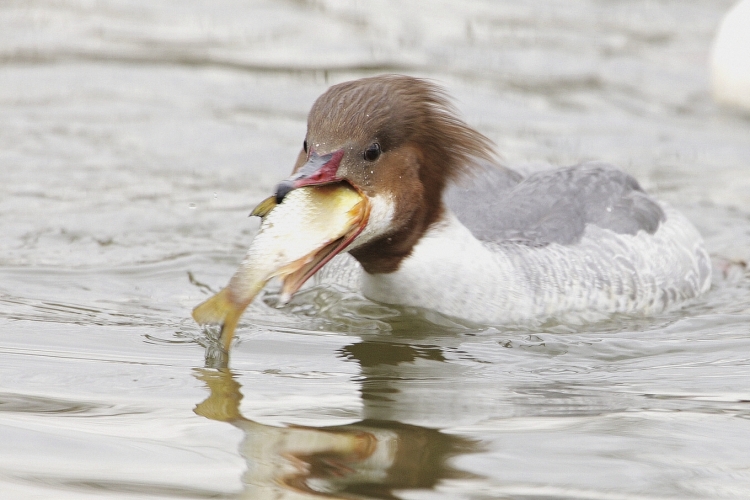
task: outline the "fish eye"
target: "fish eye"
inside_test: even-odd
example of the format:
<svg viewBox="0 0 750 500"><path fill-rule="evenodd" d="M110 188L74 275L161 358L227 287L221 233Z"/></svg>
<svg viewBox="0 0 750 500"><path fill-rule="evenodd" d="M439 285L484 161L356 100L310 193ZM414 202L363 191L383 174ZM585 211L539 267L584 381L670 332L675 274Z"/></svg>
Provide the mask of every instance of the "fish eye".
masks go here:
<svg viewBox="0 0 750 500"><path fill-rule="evenodd" d="M372 162L378 159L381 153L381 149L379 143L376 142L367 147L367 148L364 152L364 159L367 161Z"/></svg>
<svg viewBox="0 0 750 500"><path fill-rule="evenodd" d="M303 149L306 154L308 151L308 145L306 139L303 142Z"/></svg>

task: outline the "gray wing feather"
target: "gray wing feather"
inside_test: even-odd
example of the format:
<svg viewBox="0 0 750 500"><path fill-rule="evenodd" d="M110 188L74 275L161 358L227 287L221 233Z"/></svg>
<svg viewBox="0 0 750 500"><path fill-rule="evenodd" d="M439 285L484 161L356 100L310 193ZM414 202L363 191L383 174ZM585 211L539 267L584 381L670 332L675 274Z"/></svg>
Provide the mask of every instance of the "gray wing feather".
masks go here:
<svg viewBox="0 0 750 500"><path fill-rule="evenodd" d="M644 192L634 178L610 165L596 161L579 165L534 173L523 179L517 174L513 176L504 170L495 171L489 170L469 187L456 186L448 191L445 198L447 205L478 239L491 242L516 241L535 246L557 243L571 245L581 240L587 225L591 224L623 234L635 234L641 229L653 234L665 217L663 209Z"/></svg>

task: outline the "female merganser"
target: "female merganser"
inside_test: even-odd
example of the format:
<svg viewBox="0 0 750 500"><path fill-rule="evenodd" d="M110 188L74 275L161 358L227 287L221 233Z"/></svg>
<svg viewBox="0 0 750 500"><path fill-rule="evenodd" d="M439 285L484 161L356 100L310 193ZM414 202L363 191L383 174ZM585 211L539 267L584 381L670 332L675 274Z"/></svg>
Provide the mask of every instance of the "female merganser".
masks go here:
<svg viewBox="0 0 750 500"><path fill-rule="evenodd" d="M357 229L321 250L284 273L266 273L246 287L240 270L225 291L195 309L194 316L200 323L226 323L227 310L232 309L230 335L240 313L270 276L287 276L281 299L282 303L335 254L346 250L352 258L336 259L317 274L325 281L341 280L358 287L366 297L380 302L432 309L445 315L485 324L525 321L572 314L653 313L705 292L710 286L711 264L698 231L678 211L647 196L632 177L606 164L591 163L535 173L525 178L502 167L486 167L495 158L490 140L463 122L441 90L429 81L405 76L385 75L337 84L316 100L309 114L307 134L291 177L278 185L275 198L278 204L300 188L342 182L354 187L367 202L368 214L356 216ZM452 182L474 173L475 186L446 189ZM267 225L276 232L283 216ZM250 252L242 267L254 267ZM262 216L269 211L264 204L255 211Z"/></svg>

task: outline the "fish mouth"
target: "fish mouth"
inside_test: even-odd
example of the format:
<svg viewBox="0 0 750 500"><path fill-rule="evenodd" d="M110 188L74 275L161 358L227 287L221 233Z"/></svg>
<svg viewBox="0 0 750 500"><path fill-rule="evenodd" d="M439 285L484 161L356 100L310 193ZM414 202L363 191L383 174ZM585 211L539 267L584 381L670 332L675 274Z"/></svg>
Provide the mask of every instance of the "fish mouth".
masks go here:
<svg viewBox="0 0 750 500"><path fill-rule="evenodd" d="M359 202L347 211L348 218L347 226L340 231L341 236L308 253L303 257L281 267L273 273L272 277L279 277L282 283L280 294L278 301L279 305L285 305L305 282L318 272L322 267L338 254L345 250L365 228L369 219L370 211L370 204L368 198L359 188L344 180L340 180L332 182L311 185L319 195L337 196L342 188L354 191L360 196ZM278 203L277 196L272 196L260 203L251 214L263 217ZM307 210L315 210L317 207L306 207Z"/></svg>

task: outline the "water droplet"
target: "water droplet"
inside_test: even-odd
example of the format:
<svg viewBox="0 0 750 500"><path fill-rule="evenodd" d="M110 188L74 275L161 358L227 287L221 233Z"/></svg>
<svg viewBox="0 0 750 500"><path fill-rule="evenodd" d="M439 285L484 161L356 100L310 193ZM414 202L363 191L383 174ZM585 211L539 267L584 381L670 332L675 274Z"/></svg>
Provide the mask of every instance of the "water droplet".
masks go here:
<svg viewBox="0 0 750 500"><path fill-rule="evenodd" d="M196 208L196 204L194 203L190 203L189 205L189 209L194 209Z"/></svg>

